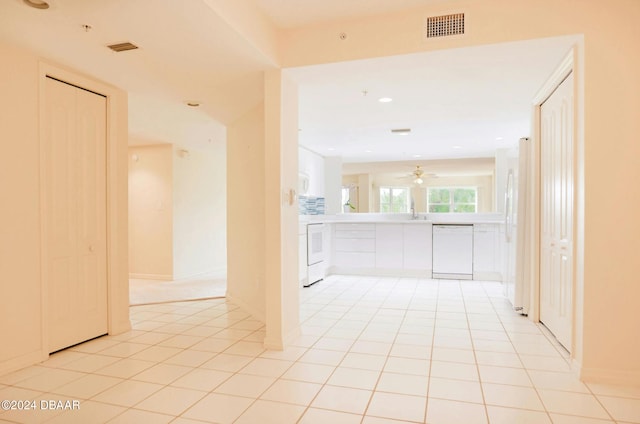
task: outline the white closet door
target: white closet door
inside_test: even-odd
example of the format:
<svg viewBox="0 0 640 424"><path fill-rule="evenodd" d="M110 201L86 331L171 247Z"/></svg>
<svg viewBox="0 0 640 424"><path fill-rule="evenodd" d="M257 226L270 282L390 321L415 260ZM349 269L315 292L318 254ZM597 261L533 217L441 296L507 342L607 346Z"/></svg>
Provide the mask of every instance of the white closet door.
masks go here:
<svg viewBox="0 0 640 424"><path fill-rule="evenodd" d="M573 115L573 74L570 74L541 106L541 238L540 279L540 321L545 324L565 348L571 349L573 318L573 227L574 182Z"/></svg>
<svg viewBox="0 0 640 424"><path fill-rule="evenodd" d="M106 222L106 99L102 96L47 77L44 112L43 156L45 177L44 197L45 267L48 295L46 309L48 332L48 351L52 352L107 333Z"/></svg>

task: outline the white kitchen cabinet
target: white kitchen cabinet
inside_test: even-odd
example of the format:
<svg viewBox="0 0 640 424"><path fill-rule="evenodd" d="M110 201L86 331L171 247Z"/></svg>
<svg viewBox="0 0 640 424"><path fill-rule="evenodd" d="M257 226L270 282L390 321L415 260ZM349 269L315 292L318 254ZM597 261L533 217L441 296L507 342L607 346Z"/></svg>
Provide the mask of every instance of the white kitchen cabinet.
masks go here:
<svg viewBox="0 0 640 424"><path fill-rule="evenodd" d="M376 251L376 239L372 238L337 238L334 242L335 248L338 251L346 251L369 252L371 253Z"/></svg>
<svg viewBox="0 0 640 424"><path fill-rule="evenodd" d="M376 228L375 224L361 223L339 223L334 225L331 266L339 272L344 272L375 268L375 242Z"/></svg>
<svg viewBox="0 0 640 424"><path fill-rule="evenodd" d="M403 269L403 224L384 224L376 224L375 229L376 236L375 241L375 264L377 269Z"/></svg>
<svg viewBox="0 0 640 424"><path fill-rule="evenodd" d="M375 234L376 224L361 223L363 224L353 223L340 223L335 225L335 230L334 234L336 239L339 238L354 238L375 239Z"/></svg>
<svg viewBox="0 0 640 424"><path fill-rule="evenodd" d="M344 272L348 269L358 270L367 269L371 269L375 267L375 253L361 252L344 252L336 252L333 263L334 267Z"/></svg>
<svg viewBox="0 0 640 424"><path fill-rule="evenodd" d="M299 238L299 251L298 255L299 279L301 285L305 284L307 280L307 242L306 223L300 223L298 232Z"/></svg>
<svg viewBox="0 0 640 424"><path fill-rule="evenodd" d="M473 234L474 238L473 249L473 273L474 279L481 280L500 280L502 277L502 268L499 225L491 223L484 223L480 224L474 224L474 229Z"/></svg>
<svg viewBox="0 0 640 424"><path fill-rule="evenodd" d="M412 222L340 223L330 224L332 236L330 254L329 273L396 276L431 277L433 268L433 226L431 222ZM494 222L474 224L473 233L473 278L480 280L501 280L503 264L502 250L503 235L500 231L500 225Z"/></svg>
<svg viewBox="0 0 640 424"><path fill-rule="evenodd" d="M406 270L432 270L432 224L403 224L403 268Z"/></svg>
<svg viewBox="0 0 640 424"><path fill-rule="evenodd" d="M327 270L331 266L333 258L333 250L334 252L333 243L334 243L333 236L333 230L331 225L325 225L323 233L323 243L324 263L325 275Z"/></svg>

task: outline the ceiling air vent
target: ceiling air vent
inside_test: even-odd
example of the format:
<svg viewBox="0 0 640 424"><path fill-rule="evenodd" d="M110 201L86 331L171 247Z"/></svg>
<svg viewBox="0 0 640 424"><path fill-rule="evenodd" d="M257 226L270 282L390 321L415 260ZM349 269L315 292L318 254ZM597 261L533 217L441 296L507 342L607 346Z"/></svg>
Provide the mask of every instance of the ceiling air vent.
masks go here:
<svg viewBox="0 0 640 424"><path fill-rule="evenodd" d="M454 14L451 14L439 16L427 17L425 23L425 39L456 35L461 35L465 33L465 18L464 13L458 13Z"/></svg>
<svg viewBox="0 0 640 424"><path fill-rule="evenodd" d="M139 47L129 42L124 42L126 43L121 43L109 45L107 47L116 52L120 52L137 49Z"/></svg>
<svg viewBox="0 0 640 424"><path fill-rule="evenodd" d="M402 135L406 135L410 133L412 129L408 128L399 128L397 129L391 129L391 133L396 134Z"/></svg>

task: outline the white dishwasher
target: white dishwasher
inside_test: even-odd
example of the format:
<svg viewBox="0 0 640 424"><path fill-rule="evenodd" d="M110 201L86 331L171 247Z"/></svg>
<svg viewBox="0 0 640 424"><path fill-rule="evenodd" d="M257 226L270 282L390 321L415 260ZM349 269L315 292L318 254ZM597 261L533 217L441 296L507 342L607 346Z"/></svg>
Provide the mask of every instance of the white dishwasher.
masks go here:
<svg viewBox="0 0 640 424"><path fill-rule="evenodd" d="M433 278L444 279L460 279L471 280L473 275L473 225L468 225L438 224L433 226Z"/></svg>

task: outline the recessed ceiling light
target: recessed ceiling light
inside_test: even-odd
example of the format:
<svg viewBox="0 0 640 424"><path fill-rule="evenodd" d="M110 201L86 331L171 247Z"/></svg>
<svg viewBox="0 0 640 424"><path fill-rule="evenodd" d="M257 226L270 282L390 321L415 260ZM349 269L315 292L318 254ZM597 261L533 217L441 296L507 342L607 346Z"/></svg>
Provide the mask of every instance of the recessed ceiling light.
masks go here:
<svg viewBox="0 0 640 424"><path fill-rule="evenodd" d="M40 9L47 9L51 6L45 1L41 0L23 0L24 3L29 6L33 8Z"/></svg>
<svg viewBox="0 0 640 424"><path fill-rule="evenodd" d="M387 103L392 101L393 99L389 97L381 97L383 98L379 98L378 101L382 103Z"/></svg>
<svg viewBox="0 0 640 424"><path fill-rule="evenodd" d="M363 152L368 153L372 153L372 150L366 150Z"/></svg>
<svg viewBox="0 0 640 424"><path fill-rule="evenodd" d="M419 154L415 154L414 153L413 158L419 158L423 156Z"/></svg>
<svg viewBox="0 0 640 424"><path fill-rule="evenodd" d="M330 147L326 150L333 151L336 149L334 147Z"/></svg>
<svg viewBox="0 0 640 424"><path fill-rule="evenodd" d="M451 147L454 149L461 149L462 147L463 146L456 145Z"/></svg>
<svg viewBox="0 0 640 424"><path fill-rule="evenodd" d="M497 138L494 140L499 141L503 140L503 137L495 137Z"/></svg>

